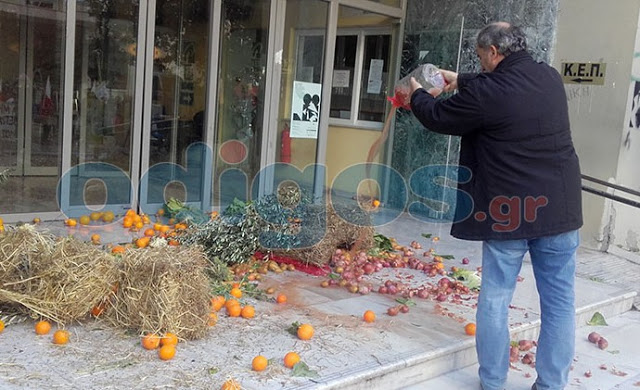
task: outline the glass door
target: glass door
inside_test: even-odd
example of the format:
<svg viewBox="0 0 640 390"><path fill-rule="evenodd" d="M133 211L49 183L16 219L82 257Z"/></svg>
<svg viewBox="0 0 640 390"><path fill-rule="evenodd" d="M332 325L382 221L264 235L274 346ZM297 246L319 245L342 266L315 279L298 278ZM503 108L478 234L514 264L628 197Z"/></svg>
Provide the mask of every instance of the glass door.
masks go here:
<svg viewBox="0 0 640 390"><path fill-rule="evenodd" d="M146 54L147 70L145 83L146 89L143 116L142 159L140 186L140 206L145 213L154 213L166 201L172 197L204 209L209 208L210 196L204 196L204 174L212 172L206 162L210 160L211 148L206 146L205 119L208 115L207 96L211 23L209 0L150 1L149 14L153 19L148 22Z"/></svg>
<svg viewBox="0 0 640 390"><path fill-rule="evenodd" d="M214 205L222 209L235 198L248 200L248 187L261 169L261 150L263 142L266 88L267 74L267 49L269 44L271 0L246 1L230 0L222 0L222 20L219 33L220 52L218 77L219 81L218 90L217 133L214 140L216 152L216 167L213 179Z"/></svg>
<svg viewBox="0 0 640 390"><path fill-rule="evenodd" d="M25 1L0 2L0 47L2 51L2 60L0 64L0 149L0 172L8 172L9 180L0 187L0 214L39 214L57 211L56 192L59 176L62 139L62 122L65 39L66 1Z"/></svg>
<svg viewBox="0 0 640 390"><path fill-rule="evenodd" d="M133 203L133 186L137 173L135 168L139 155L139 135L140 123L135 114L142 92L139 74L144 61L140 62L137 44L140 34L140 20L144 21L144 9L138 1L124 0L97 0L89 2L78 2L76 12L73 81L71 154L64 157L70 160L70 170L64 174L61 207L66 214L75 216L85 214L90 210L109 210L119 213Z"/></svg>

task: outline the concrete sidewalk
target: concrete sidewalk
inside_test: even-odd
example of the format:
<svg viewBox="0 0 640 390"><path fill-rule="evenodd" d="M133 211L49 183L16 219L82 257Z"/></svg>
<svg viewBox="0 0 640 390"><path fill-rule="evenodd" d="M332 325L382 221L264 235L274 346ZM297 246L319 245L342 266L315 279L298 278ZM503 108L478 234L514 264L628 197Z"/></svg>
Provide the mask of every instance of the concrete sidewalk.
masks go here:
<svg viewBox="0 0 640 390"><path fill-rule="evenodd" d="M0 389L60 388L70 389L218 389L226 378L235 377L246 390L291 389L478 389L475 340L464 334L464 323L475 321L474 298L461 304L414 298L415 304L408 313L390 317L385 313L398 297L374 293L367 295L351 294L339 287L321 288L320 283L324 279L296 272L267 275L260 288L273 287L289 296L286 306L263 301L245 300L256 307L256 318L249 320L220 316L219 322L204 339L180 343L176 357L171 362L161 362L153 352L141 349L138 336L91 319L72 327L71 343L63 347L53 346L48 338L33 335L33 321L10 324L0 336ZM583 325L597 310L604 315L611 326L597 330L609 340L609 349L603 352L585 340L590 328L580 328L578 332L578 354L570 388L586 389L635 388L640 370L637 333L640 323L639 312L629 312L640 286L640 267L610 254L581 250L578 256L577 301L577 322ZM378 232L397 239L402 246L417 240L426 251L432 246L439 254L454 256L445 264L474 269L480 265L480 243L457 240L448 235L448 226L429 224L404 216L392 223L378 228ZM531 265L525 260L510 314L512 339L536 339L539 325L539 311ZM418 284L437 281L421 272L405 268L386 268L369 276L375 287L389 278ZM283 367L282 358L287 351L297 351L318 377L293 377L290 370ZM518 365L510 373L508 389L528 389L536 375L529 367ZM311 323L317 331L312 340L303 342L287 333L286 328L294 321ZM49 230L60 235L73 234L87 241L93 230L64 228L61 221L48 224ZM128 232L112 227L101 232L103 243L129 241ZM273 361L265 372L251 372L251 359L260 353ZM362 312L372 310L378 315L375 323L367 324L362 321ZM440 241L423 237L422 233L438 236ZM593 374L589 379L583 375L588 369ZM464 256L471 262L462 266Z"/></svg>

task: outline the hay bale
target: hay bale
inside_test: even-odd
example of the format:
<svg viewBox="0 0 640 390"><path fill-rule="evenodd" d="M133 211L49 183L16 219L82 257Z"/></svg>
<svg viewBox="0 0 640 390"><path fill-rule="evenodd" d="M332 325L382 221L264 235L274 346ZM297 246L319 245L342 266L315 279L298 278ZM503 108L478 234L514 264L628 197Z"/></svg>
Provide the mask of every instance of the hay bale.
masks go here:
<svg viewBox="0 0 640 390"><path fill-rule="evenodd" d="M89 244L70 237L58 239L49 234L37 232L31 225L25 225L4 234L0 239L0 267L3 277L0 292L0 303L17 304L31 316L48 318L61 324L80 319L85 316L110 293L117 275L117 264L113 256Z"/></svg>
<svg viewBox="0 0 640 390"><path fill-rule="evenodd" d="M357 205L336 204L323 207L316 205L307 205L302 216L302 224L300 228L299 235L302 247L293 249L277 249L272 251L275 255L291 257L308 264L319 265L324 265L329 262L336 248L363 249L372 247L374 242L373 238L375 231L370 225L370 216ZM342 215L348 215L349 222L339 215L333 207L341 211ZM318 237L322 238L318 243ZM326 225L322 222L326 220Z"/></svg>
<svg viewBox="0 0 640 390"><path fill-rule="evenodd" d="M132 329L142 333L150 332L155 333L171 332L184 339L197 339L205 335L208 327L207 323L210 310L209 299L209 281L206 274L207 259L199 246L182 247L163 247L140 250L130 249L123 255L117 291L105 315L108 320L116 326Z"/></svg>

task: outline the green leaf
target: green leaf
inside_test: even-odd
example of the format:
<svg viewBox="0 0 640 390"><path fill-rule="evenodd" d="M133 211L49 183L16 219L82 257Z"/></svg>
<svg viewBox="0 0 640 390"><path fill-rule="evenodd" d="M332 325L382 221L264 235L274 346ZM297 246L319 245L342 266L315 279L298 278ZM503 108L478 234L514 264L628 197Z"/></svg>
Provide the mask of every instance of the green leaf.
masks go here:
<svg viewBox="0 0 640 390"><path fill-rule="evenodd" d="M456 258L452 255L445 255L435 254L434 252L433 257L434 257L438 256L442 258L442 259L449 260L455 259Z"/></svg>
<svg viewBox="0 0 640 390"><path fill-rule="evenodd" d="M336 273L333 273L333 272L328 275L329 278L335 280L340 279L340 275Z"/></svg>
<svg viewBox="0 0 640 390"><path fill-rule="evenodd" d="M421 234L422 237L427 238L431 238L432 236L432 234L428 234L425 233Z"/></svg>
<svg viewBox="0 0 640 390"><path fill-rule="evenodd" d="M297 336L297 331L301 324L300 323L296 321L297 322L293 322L290 327L287 328L287 332L295 336Z"/></svg>
<svg viewBox="0 0 640 390"><path fill-rule="evenodd" d="M311 370L306 363L305 363L301 361L297 363L296 363L293 368L291 374L291 376L298 377L318 377L319 375L316 370Z"/></svg>
<svg viewBox="0 0 640 390"><path fill-rule="evenodd" d="M599 312L595 312L589 322L587 322L587 325L594 326L608 326L608 325L603 315Z"/></svg>
<svg viewBox="0 0 640 390"><path fill-rule="evenodd" d="M414 301L409 298L397 298L396 301L397 302L404 305L411 306L415 306L416 304Z"/></svg>
<svg viewBox="0 0 640 390"><path fill-rule="evenodd" d="M210 367L208 370L208 374L213 375L219 372L219 368L217 367Z"/></svg>
<svg viewBox="0 0 640 390"><path fill-rule="evenodd" d="M476 272L466 269L459 268L454 272L451 275L454 279L461 282L467 287L472 290L479 290L481 286L481 278Z"/></svg>
<svg viewBox="0 0 640 390"><path fill-rule="evenodd" d="M381 234L375 234L374 236L374 240L378 249L384 251L391 251L393 250L393 246L391 240L387 237Z"/></svg>

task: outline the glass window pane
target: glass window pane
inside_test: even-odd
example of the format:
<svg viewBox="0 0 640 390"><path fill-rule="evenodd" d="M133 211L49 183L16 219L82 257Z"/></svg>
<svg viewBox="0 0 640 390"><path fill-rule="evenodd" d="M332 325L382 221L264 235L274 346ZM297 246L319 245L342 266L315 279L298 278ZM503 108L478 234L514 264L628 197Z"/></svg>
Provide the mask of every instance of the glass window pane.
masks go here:
<svg viewBox="0 0 640 390"><path fill-rule="evenodd" d="M317 136L320 125L318 116L323 99L327 98L327 91L322 91L322 75L324 59L324 39L328 10L328 3L320 0L288 0L286 10L284 43L279 105L278 135L279 139L276 159L280 162L287 162L301 169L316 162ZM314 178L305 176L310 182L303 185L310 185Z"/></svg>
<svg viewBox="0 0 640 390"><path fill-rule="evenodd" d="M219 35L220 43L218 98L218 111L215 143L216 157L216 171L213 178L214 205L228 205L234 198L247 199L247 189L260 168L264 110L268 39L270 32L269 20L270 0L241 1L237 0L223 0L221 30Z"/></svg>
<svg viewBox="0 0 640 390"><path fill-rule="evenodd" d="M2 2L7 6L0 9L0 46L3 50L0 68L0 173L8 169L9 179L0 186L0 213L32 213L58 210L56 192L59 176L62 145L62 127L65 39L66 11L64 2L23 1L17 2Z"/></svg>
<svg viewBox="0 0 640 390"><path fill-rule="evenodd" d="M130 176L131 141L133 129L132 119L134 106L136 57L138 21L138 2L127 0L98 0L90 2L79 2L77 10L74 80L72 150L71 163L72 167L70 205L130 204L128 187L116 189L110 184L110 197L106 196L105 187L94 181L86 181L94 176L117 176L116 168ZM87 165L97 162L108 164L112 167ZM99 173L102 168L113 171L109 173Z"/></svg>
<svg viewBox="0 0 640 390"><path fill-rule="evenodd" d="M204 141L204 122L206 107L207 71L209 67L209 44L210 28L208 0L159 1L156 8L153 62L152 66L151 107L149 153L148 161L150 172L160 172L152 169L154 165L162 163L171 163L179 165L189 172L189 177L195 178L187 183L181 169L171 169L168 175L148 174L149 178L145 203L159 206L171 197L190 202L198 202L202 199L203 169L203 153L188 148L195 143ZM172 179L180 183L171 184Z"/></svg>
<svg viewBox="0 0 640 390"><path fill-rule="evenodd" d="M365 37L363 69L358 119L368 121L383 122L385 117L385 109L387 102L386 97L389 77L390 59L390 35L369 35Z"/></svg>
<svg viewBox="0 0 640 390"><path fill-rule="evenodd" d="M348 36L337 36L336 43L334 65L334 77L331 98L331 105L330 116L334 118L351 119L352 100L354 84L353 82L355 67L358 35L350 35Z"/></svg>

